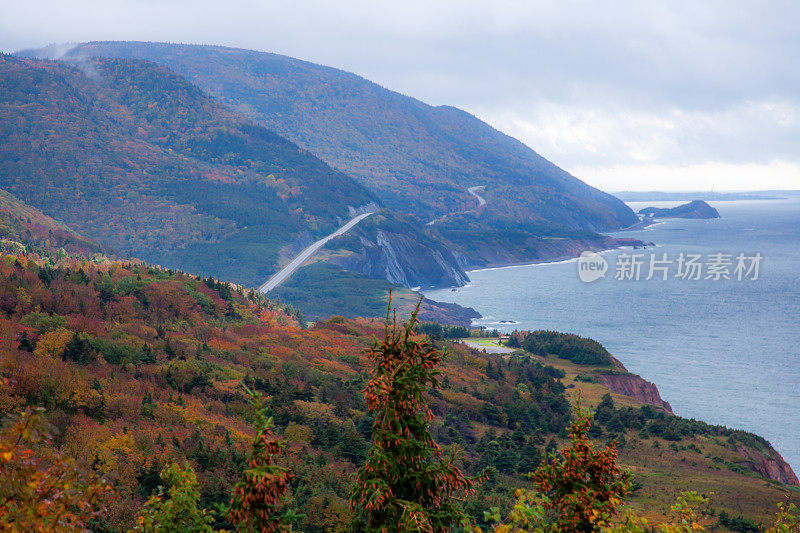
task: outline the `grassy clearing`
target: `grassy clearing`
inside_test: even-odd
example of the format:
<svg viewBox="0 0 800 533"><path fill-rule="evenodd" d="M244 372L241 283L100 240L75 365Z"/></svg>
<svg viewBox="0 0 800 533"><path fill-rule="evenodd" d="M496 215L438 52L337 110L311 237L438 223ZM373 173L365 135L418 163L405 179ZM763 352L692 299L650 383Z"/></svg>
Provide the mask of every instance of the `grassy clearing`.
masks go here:
<svg viewBox="0 0 800 533"><path fill-rule="evenodd" d="M478 338L472 337L463 340L468 341L471 343L476 344L482 346L493 346L497 347L501 346L498 338L488 337L490 338Z"/></svg>

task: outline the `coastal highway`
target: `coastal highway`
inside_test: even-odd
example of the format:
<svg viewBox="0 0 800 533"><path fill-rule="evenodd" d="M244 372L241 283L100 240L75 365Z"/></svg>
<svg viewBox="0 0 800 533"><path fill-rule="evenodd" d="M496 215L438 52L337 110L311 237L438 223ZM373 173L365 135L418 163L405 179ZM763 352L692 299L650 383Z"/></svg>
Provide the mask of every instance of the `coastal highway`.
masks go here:
<svg viewBox="0 0 800 533"><path fill-rule="evenodd" d="M258 288L259 292L266 294L287 279L298 268L307 260L311 257L330 240L345 233L355 226L364 219L373 214L373 212L370 212L358 215L329 235L313 243L300 252L295 258L279 271L275 274L265 283Z"/></svg>

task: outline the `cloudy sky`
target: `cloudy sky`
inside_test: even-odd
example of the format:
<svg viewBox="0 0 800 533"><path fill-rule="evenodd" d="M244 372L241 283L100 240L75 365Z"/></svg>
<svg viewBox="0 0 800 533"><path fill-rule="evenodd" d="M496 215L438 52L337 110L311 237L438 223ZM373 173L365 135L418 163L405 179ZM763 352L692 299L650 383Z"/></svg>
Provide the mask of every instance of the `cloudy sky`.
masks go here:
<svg viewBox="0 0 800 533"><path fill-rule="evenodd" d="M218 44L276 52L353 71L388 87L431 103L457 105L512 135L582 179L605 190L737 190L800 187L800 1L688 1L574 2L569 0L539 1L406 0L402 2L356 1L124 0L17 1L1 0L0 49L6 52L60 42L96 40L145 40Z"/></svg>

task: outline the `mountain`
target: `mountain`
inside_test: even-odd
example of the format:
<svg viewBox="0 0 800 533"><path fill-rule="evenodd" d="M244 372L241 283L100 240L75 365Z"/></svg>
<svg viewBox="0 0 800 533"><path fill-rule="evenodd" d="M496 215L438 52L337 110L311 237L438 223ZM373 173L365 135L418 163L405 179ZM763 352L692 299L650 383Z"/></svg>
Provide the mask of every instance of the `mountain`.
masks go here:
<svg viewBox="0 0 800 533"><path fill-rule="evenodd" d="M0 55L0 186L22 200L121 255L134 255L155 263L218 276L253 285L264 282L275 269L280 249L302 234L325 235L348 217L348 209L378 202L376 197L355 181L279 135L234 112L166 68L145 61L105 58L72 63L34 60Z"/></svg>
<svg viewBox="0 0 800 533"><path fill-rule="evenodd" d="M390 292L393 305L405 315L409 315L419 302L420 308L418 317L422 321L435 322L446 325L454 325L470 328L472 320L482 316L474 309L456 304L437 302L423 297L420 302L421 295L400 285L393 284L383 279L376 279L342 268L330 261L326 262L318 261L301 268L289 279L270 293L270 297L274 297L300 311L307 320L316 321L334 316L343 316L348 318L367 317L379 317L385 315Z"/></svg>
<svg viewBox="0 0 800 533"><path fill-rule="evenodd" d="M242 286L132 259L109 259L94 251L109 250L256 285L296 244L330 232L356 207L390 205L326 251L328 262L300 270L320 293L336 278L353 284L351 292L332 294L331 314L365 284L339 264L386 278L456 276L463 265L567 253L617 242L594 231L624 224L629 212L614 209L614 201L547 166L523 149L515 160L503 140L458 111L459 129L484 132L447 136L446 108L419 131L436 145L417 154L381 152L399 169L415 156L426 182L399 173L397 192L371 184L376 193L291 141L226 106L168 68L137 58L84 58L56 62L0 56L0 185L11 193L0 193L0 419L32 406L43 406L57 437L34 452L47 459L60 453L109 478L121 495L92 527L101 531L129 531L144 502L158 491L163 466L186 462L197 473L201 507L209 509L229 503L234 483L246 467L254 414L243 385L262 393L277 433L287 443L278 460L292 471L290 508L299 513L298 531L346 531L352 514L347 502L355 469L365 462L374 420L362 395L373 366L365 352L385 330L381 320L335 316L306 327L294 309ZM464 502L465 509L483 528L487 509L509 509L516 488L531 486L526 475L564 445L574 399L595 411L589 434L595 441L618 442L620 465L636 475L629 506L653 519L662 518L680 491L714 492L713 511L751 530L771 517L776 501L799 502L796 476L767 441L755 434L673 416L654 385L628 372L597 342L554 332L515 332L509 340L522 348L511 354L490 354L442 336L463 328L440 328L434 344L447 352L437 370L441 388L424 392L432 438L457 454L459 467L468 475L495 469ZM470 169L466 161L484 165L491 183L458 183L451 172ZM359 304L373 315L389 282L379 281ZM473 190L459 206L455 197L477 184L485 186L478 196ZM413 146L413 134L398 135L400 147ZM488 139L497 141L497 161L493 159ZM399 320L407 318L408 302L402 302ZM438 110L420 105L419 117ZM441 175L430 168L442 156ZM298 302L308 302L307 292L293 295ZM398 114L410 101L399 96ZM372 161L380 162L379 154L363 151ZM519 199L511 195L518 177ZM216 527L232 528L222 517Z"/></svg>
<svg viewBox="0 0 800 533"><path fill-rule="evenodd" d="M444 215L472 210L477 200L466 189L483 185L486 205L468 215L471 221L469 234L461 233L459 220L449 218L441 223L443 230L450 230L446 242L462 254L469 266L485 266L501 248L500 243L485 255L475 253L469 246L474 239L492 242L498 227L512 227L522 235L529 248L542 229L564 233L577 230L604 231L626 227L636 222L635 214L621 201L580 181L517 141L463 111L449 106L434 107L382 87L356 75L280 55L221 47L132 42L98 42L24 52L28 55L74 59L102 56L148 59L171 69L238 112L294 141L375 192L387 207L425 223ZM521 252L514 257L515 261L531 260Z"/></svg>

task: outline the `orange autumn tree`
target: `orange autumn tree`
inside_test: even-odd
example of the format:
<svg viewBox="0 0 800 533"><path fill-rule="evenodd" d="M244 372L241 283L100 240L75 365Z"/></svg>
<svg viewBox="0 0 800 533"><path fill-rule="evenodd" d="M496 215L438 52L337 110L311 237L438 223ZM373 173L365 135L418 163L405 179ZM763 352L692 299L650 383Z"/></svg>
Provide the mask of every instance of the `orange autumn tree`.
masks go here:
<svg viewBox="0 0 800 533"><path fill-rule="evenodd" d="M73 335L70 331L61 328L45 334L40 338L33 353L37 356L42 357L61 358L65 351L67 346Z"/></svg>
<svg viewBox="0 0 800 533"><path fill-rule="evenodd" d="M375 364L371 378L364 391L369 410L374 414L373 441L366 463L358 470L356 482L351 492L351 507L355 513L353 525L358 530L390 532L409 531L445 532L464 517L456 495L473 492L475 479L466 478L456 466L454 455L443 457L441 448L434 441L429 431L429 423L433 416L423 396L427 389L439 387L437 367L443 355L425 338L415 337L413 329L417 322L418 305L407 325L398 331L396 318L390 323L388 310L383 341L375 340L368 352L369 357Z"/></svg>
<svg viewBox="0 0 800 533"><path fill-rule="evenodd" d="M102 517L108 500L116 493L107 481L93 472L78 465L74 461L53 450L45 449L53 437L44 418L42 409L28 408L20 413L7 419L0 429L0 530L7 532L19 532L32 533L57 531L61 532L86 531L91 520Z"/></svg>
<svg viewBox="0 0 800 533"><path fill-rule="evenodd" d="M291 524L301 516L284 508L287 501L285 494L293 477L291 471L275 464L275 459L284 445L272 431L273 421L267 414L262 395L258 392L245 387L256 413L255 427L256 431L246 469L235 487L228 518L236 525L239 531L266 533L291 531Z"/></svg>
<svg viewBox="0 0 800 533"><path fill-rule="evenodd" d="M544 505L545 509L551 509L557 513L557 523L565 531L595 531L598 525L610 523L626 495L630 492L631 476L617 465L617 451L614 444L599 450L588 436L593 416L583 411L579 399L575 407L576 419L570 424L569 434L571 445L557 454L552 455L531 477L540 492L548 497Z"/></svg>
<svg viewBox="0 0 800 533"><path fill-rule="evenodd" d="M571 533L575 532L646 533L647 522L628 514L619 528L613 521L623 503L624 497L629 493L632 480L630 474L617 466L617 451L614 445L600 449L589 439L588 432L592 422L592 414L582 410L579 398L575 406L575 419L571 424L569 430L570 445L558 453L554 453L529 477L536 483L536 490L517 490L515 504L505 523L501 522L499 508L493 508L485 514L485 519L499 523L491 530L495 533ZM471 530L480 533L482 529L476 527Z"/></svg>

